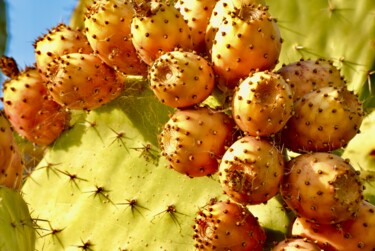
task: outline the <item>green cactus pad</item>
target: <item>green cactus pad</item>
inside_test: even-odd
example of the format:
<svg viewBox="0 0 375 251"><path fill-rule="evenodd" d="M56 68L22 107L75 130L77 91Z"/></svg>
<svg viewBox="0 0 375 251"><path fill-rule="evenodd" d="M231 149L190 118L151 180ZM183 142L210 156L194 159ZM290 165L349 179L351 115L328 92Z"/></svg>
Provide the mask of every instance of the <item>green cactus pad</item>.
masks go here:
<svg viewBox="0 0 375 251"><path fill-rule="evenodd" d="M34 224L32 219L31 219L28 207L23 198L18 192L12 189L6 187L0 186L0 251L31 251L35 250L35 246L36 232Z"/></svg>
<svg viewBox="0 0 375 251"><path fill-rule="evenodd" d="M345 150L342 156L345 158L349 159L351 164L356 170L360 171L360 176L365 187L364 193L365 199L369 200L373 204L375 204L375 133L375 111L374 111L367 116L366 116L364 120L360 129L360 133L353 138L348 145Z"/></svg>
<svg viewBox="0 0 375 251"><path fill-rule="evenodd" d="M338 0L289 1L273 0L268 0L271 14L277 19L284 42L280 58L280 63L288 63L299 60L301 58L310 59L323 58L332 60L335 66L339 68L348 82L349 88L357 93L361 93L363 87L367 82L367 78L374 66L375 50L375 2L371 0L356 1Z"/></svg>

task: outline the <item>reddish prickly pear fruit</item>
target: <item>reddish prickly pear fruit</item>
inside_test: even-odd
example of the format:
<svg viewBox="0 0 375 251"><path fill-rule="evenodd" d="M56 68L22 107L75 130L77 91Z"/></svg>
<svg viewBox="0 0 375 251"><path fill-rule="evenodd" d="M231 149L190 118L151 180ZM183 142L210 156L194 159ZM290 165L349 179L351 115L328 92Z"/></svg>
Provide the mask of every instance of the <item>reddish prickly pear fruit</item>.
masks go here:
<svg viewBox="0 0 375 251"><path fill-rule="evenodd" d="M228 201L224 202L221 201L210 204L200 209L195 218L195 223L193 227L195 233L193 237L195 241L195 247L199 250L218 250L225 251L229 250L234 251L246 250L257 251L262 251L266 239L266 235L264 230L259 223L256 217L245 207L236 203Z"/></svg>
<svg viewBox="0 0 375 251"><path fill-rule="evenodd" d="M23 165L20 152L18 147L13 136L13 131L10 124L6 118L4 113L0 109L0 186L6 186L17 190L20 189L22 182Z"/></svg>
<svg viewBox="0 0 375 251"><path fill-rule="evenodd" d="M236 123L239 127L242 130L253 136L269 136L274 134L282 129L292 115L293 111L293 101L291 89L288 84L279 74L267 71L262 72L256 72L240 82L238 87L235 92L232 103L232 113Z"/></svg>
<svg viewBox="0 0 375 251"><path fill-rule="evenodd" d="M359 207L363 197L363 188L358 174L352 166L347 161L336 155L330 153L320 152L315 153L302 154L292 159L287 163L280 191L282 196L289 208L295 212L298 216L306 218L311 221L323 224L330 224L342 222L346 220L354 218L358 212Z"/></svg>
<svg viewBox="0 0 375 251"><path fill-rule="evenodd" d="M250 136L246 136L233 143L225 153L220 163L219 170L219 178L224 191L230 198L239 203L246 204L258 204L266 202L278 193L280 185L283 175L285 162L283 156L279 150L268 141Z"/></svg>
<svg viewBox="0 0 375 251"><path fill-rule="evenodd" d="M259 4L266 5L265 0L218 0L213 9L206 29L205 38L206 47L209 52L211 52L212 45L217 31L224 20L229 13L241 8L241 6L253 4L257 5Z"/></svg>
<svg viewBox="0 0 375 251"><path fill-rule="evenodd" d="M211 53L211 57L213 64L214 71L222 78L222 85L229 88L237 86L239 79L247 77L251 71L258 70L262 71L273 69L277 63L281 49L282 40L280 36L279 28L274 19L270 15L267 7L260 5L246 5L229 13L218 29L213 42Z"/></svg>
<svg viewBox="0 0 375 251"><path fill-rule="evenodd" d="M334 66L332 62L324 59L312 60L305 60L301 59L300 61L291 63L286 65L284 64L277 72L286 80L287 80L291 87L292 88L294 100L298 100L306 94L310 92L321 88L330 86L333 87L342 87L345 85L345 81L341 75L339 70Z"/></svg>
<svg viewBox="0 0 375 251"><path fill-rule="evenodd" d="M193 108L183 110L179 110L175 112L164 126L160 136L160 143L162 151L162 155L168 160L172 168L179 172L187 175L191 177L199 177L214 174L218 169L218 159L221 158L225 151L225 147L232 143L233 129L234 124L230 117L224 113L207 107Z"/></svg>
<svg viewBox="0 0 375 251"><path fill-rule="evenodd" d="M127 74L147 75L147 65L140 60L134 47L131 38L131 22L134 15L135 11L130 1L110 0L106 0L104 1L98 1L88 8L84 22L85 28L85 33L91 46L97 55L107 64L115 69Z"/></svg>
<svg viewBox="0 0 375 251"><path fill-rule="evenodd" d="M35 55L37 68L42 73L42 77L46 78L48 64L52 62L56 58L63 55L70 53L78 53L89 54L93 52L93 51L89 44L87 39L80 29L73 29L63 23L61 23L51 29L47 33L42 36L38 37L34 43Z"/></svg>
<svg viewBox="0 0 375 251"><path fill-rule="evenodd" d="M185 50L189 50L193 49L191 38L191 32L186 22L181 14L172 4L159 2L155 1L144 2L135 6L137 14L133 17L131 25L132 41L134 46L142 60L149 65L164 52L172 51L176 48L181 48Z"/></svg>
<svg viewBox="0 0 375 251"><path fill-rule="evenodd" d="M215 86L214 74L209 62L195 52L187 52L179 50L175 50L164 54L155 60L149 71L149 78L152 89L158 99L163 103L171 107L180 108L196 105L206 99L212 92Z"/></svg>
<svg viewBox="0 0 375 251"><path fill-rule="evenodd" d="M205 40L205 36L208 23L212 13L212 11L218 1L219 0L178 0L175 4L175 8L180 11L180 12L186 21L191 30L191 36L194 50L200 52L204 52L206 49Z"/></svg>
<svg viewBox="0 0 375 251"><path fill-rule="evenodd" d="M49 66L48 74L49 80L47 83L47 87L52 98L54 100L65 108L79 110L89 110L94 109L114 99L120 95L123 89L124 83L122 75L106 64L97 56L93 54L89 54L71 53L55 59Z"/></svg>
<svg viewBox="0 0 375 251"><path fill-rule="evenodd" d="M14 59L14 58L9 57L5 56L1 56L3 57L0 57L0 68L4 75L10 78L16 78L19 73L18 65Z"/></svg>
<svg viewBox="0 0 375 251"><path fill-rule="evenodd" d="M295 152L322 151L331 151L346 146L349 141L358 133L363 117L363 109L358 97L352 92L348 91L345 87L341 88L331 87L325 87L314 91L310 92L294 103L294 114L289 120L285 128L282 132L282 140L286 147Z"/></svg>
<svg viewBox="0 0 375 251"><path fill-rule="evenodd" d="M309 251L323 251L315 242L309 239L300 237L291 237L279 242L273 247L271 251L298 251L302 250Z"/></svg>
<svg viewBox="0 0 375 251"><path fill-rule="evenodd" d="M375 206L366 201L362 201L356 217L353 219L342 222L338 224L316 224L304 218L297 218L293 224L292 229L292 234L301 236L315 240L321 248L327 251L344 251L348 250L353 251L373 251L375 248L375 239L373 235L375 231Z"/></svg>
<svg viewBox="0 0 375 251"><path fill-rule="evenodd" d="M48 92L43 79L41 75L35 67L28 67L20 73L17 77L6 80L3 87L3 96L4 110L15 131L23 137L30 141L39 145L49 145L60 136L60 135L68 125L69 121L69 115L59 104L52 100L48 99Z"/></svg>

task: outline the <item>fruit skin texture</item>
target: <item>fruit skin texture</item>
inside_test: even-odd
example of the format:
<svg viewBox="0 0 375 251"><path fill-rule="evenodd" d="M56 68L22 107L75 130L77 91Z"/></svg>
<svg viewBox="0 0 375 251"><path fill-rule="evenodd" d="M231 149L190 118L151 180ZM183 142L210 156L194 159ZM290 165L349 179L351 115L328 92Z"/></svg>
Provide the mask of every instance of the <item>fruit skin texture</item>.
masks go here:
<svg viewBox="0 0 375 251"><path fill-rule="evenodd" d="M182 110L178 110L173 114L169 120L164 126L159 138L162 154L168 161L173 169L190 177L197 177L210 175L218 171L218 159L221 158L225 151L225 147L229 145L233 142L232 138L234 133L233 122L229 116L222 112L213 110L207 107L193 108Z"/></svg>
<svg viewBox="0 0 375 251"><path fill-rule="evenodd" d="M140 60L134 47L131 38L131 24L135 11L130 2L131 1L109 0L99 1L88 8L84 22L85 28L85 33L90 44L93 49L104 62L115 69L127 74L147 75L147 65Z"/></svg>
<svg viewBox="0 0 375 251"><path fill-rule="evenodd" d="M301 98L308 93L324 87L344 87L346 83L341 75L339 70L334 66L332 62L321 58L316 60L305 60L301 59L300 61L289 63L291 64L285 64L276 72L279 74L286 80L287 80L292 89L293 93L293 97L295 101Z"/></svg>
<svg viewBox="0 0 375 251"><path fill-rule="evenodd" d="M271 17L267 7L261 5L257 6L253 5L247 5L234 11L227 15L218 29L213 42L211 54L211 58L215 72L221 77L221 85L230 88L234 88L238 83L241 78L247 77L250 72L258 69L261 71L273 69L277 63L281 49L282 40L280 34L278 26L273 18Z"/></svg>
<svg viewBox="0 0 375 251"><path fill-rule="evenodd" d="M58 103L48 98L48 92L41 75L35 67L28 67L15 78L4 81L3 96L4 110L7 117L16 132L30 141L39 145L48 145L58 138L68 125L69 121L69 113L62 108Z"/></svg>
<svg viewBox="0 0 375 251"><path fill-rule="evenodd" d="M258 139L251 136L246 136L233 143L225 153L220 163L219 170L219 174L220 182L224 191L230 198L239 203L246 204L257 204L264 203L274 196L279 192L279 188L284 172L284 158L280 151L268 141L263 139Z"/></svg>
<svg viewBox="0 0 375 251"><path fill-rule="evenodd" d="M311 221L323 224L332 224L342 222L354 218L358 212L363 196L363 187L360 181L358 173L355 170L347 161L336 155L330 153L320 152L315 153L302 154L292 159L287 163L283 180L280 191L283 198L290 209L295 212L298 216L306 218Z"/></svg>
<svg viewBox="0 0 375 251"><path fill-rule="evenodd" d="M261 251L266 238L265 232L258 221L246 207L236 203L228 201L224 202L220 201L200 209L195 219L194 232L195 247L199 250L229 250L233 251L242 250Z"/></svg>
<svg viewBox="0 0 375 251"><path fill-rule="evenodd" d="M194 52L185 52L180 50L176 50L164 54L155 60L150 68L148 76L152 90L158 99L163 103L171 107L180 108L196 105L206 99L212 92L215 86L214 73L208 61Z"/></svg>
<svg viewBox="0 0 375 251"><path fill-rule="evenodd" d="M21 188L23 169L23 165L20 151L16 142L13 135L13 130L10 124L6 118L4 113L0 109L0 186L6 186L13 189L18 190Z"/></svg>
<svg viewBox="0 0 375 251"><path fill-rule="evenodd" d="M279 75L272 72L267 71L263 72L256 72L240 82L238 87L235 92L232 103L232 113L235 121L239 128L253 136L269 136L276 133L282 129L292 115L293 111L293 101L291 89L286 81Z"/></svg>
<svg viewBox="0 0 375 251"><path fill-rule="evenodd" d="M56 58L63 55L71 53L80 53L87 54L94 53L86 37L82 31L78 29L74 29L70 27L63 23L59 23L59 24L52 28L47 33L42 36L38 37L34 43L34 49L37 68L40 72L43 78L47 80L47 70L48 64L52 62Z"/></svg>
<svg viewBox="0 0 375 251"><path fill-rule="evenodd" d="M97 56L93 54L89 54L71 53L60 57L54 60L49 66L48 75L50 80L46 84L52 99L67 109L80 110L91 110L103 105L114 99L120 95L124 86L124 82L121 73L118 73L113 69L107 65Z"/></svg>
<svg viewBox="0 0 375 251"><path fill-rule="evenodd" d="M322 249L312 241L306 238L296 237L290 237L278 243L273 247L271 251L297 251L301 250L312 251L322 251Z"/></svg>
<svg viewBox="0 0 375 251"><path fill-rule="evenodd" d="M207 27L206 26L205 41L207 50L211 53L212 44L218 29L223 21L229 13L241 8L241 6L246 5L250 5L252 4L257 5L259 4L266 5L265 0L219 0L215 5L212 11Z"/></svg>
<svg viewBox="0 0 375 251"><path fill-rule="evenodd" d="M292 234L297 235L316 240L319 245L326 251L342 251L349 250L354 251L358 250L363 251L373 251L375 247L375 240L373 234L375 231L375 206L367 201L362 201L356 218L345 221L339 224L328 225L324 224L315 224L303 218L297 218L292 226Z"/></svg>
<svg viewBox="0 0 375 251"><path fill-rule="evenodd" d="M354 93L347 90L346 88L326 87L310 92L294 103L295 114L289 120L285 128L282 132L282 140L286 147L295 152L324 151L331 151L345 146L358 132L363 119L363 110L362 105L358 98Z"/></svg>
<svg viewBox="0 0 375 251"><path fill-rule="evenodd" d="M191 31L191 37L193 45L193 49L199 52L205 52L206 48L205 41L205 36L208 23L212 13L212 11L218 1L219 0L178 0L174 5L176 9L180 11L181 14L187 22L188 25Z"/></svg>
<svg viewBox="0 0 375 251"><path fill-rule="evenodd" d="M172 51L176 48L181 48L185 50L193 49L190 30L186 22L181 14L174 6L167 3L159 3L155 1L151 1L138 8L137 13L133 18L131 25L132 42L140 57L145 63L149 65L164 52Z"/></svg>

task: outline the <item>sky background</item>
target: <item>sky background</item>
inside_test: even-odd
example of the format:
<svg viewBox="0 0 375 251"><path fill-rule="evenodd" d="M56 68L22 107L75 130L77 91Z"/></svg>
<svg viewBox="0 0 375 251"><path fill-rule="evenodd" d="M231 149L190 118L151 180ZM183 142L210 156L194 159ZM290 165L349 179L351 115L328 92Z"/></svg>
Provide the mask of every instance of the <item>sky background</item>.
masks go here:
<svg viewBox="0 0 375 251"><path fill-rule="evenodd" d="M33 43L37 37L43 35L51 28L61 22L69 23L70 17L78 1L79 0L37 0L33 1L29 0L6 0L7 8L7 18L8 40L5 55L15 58L18 63L18 66L22 69L26 66L32 65L35 61ZM0 92L0 96L2 96L1 90ZM0 108L2 105L0 101Z"/></svg>

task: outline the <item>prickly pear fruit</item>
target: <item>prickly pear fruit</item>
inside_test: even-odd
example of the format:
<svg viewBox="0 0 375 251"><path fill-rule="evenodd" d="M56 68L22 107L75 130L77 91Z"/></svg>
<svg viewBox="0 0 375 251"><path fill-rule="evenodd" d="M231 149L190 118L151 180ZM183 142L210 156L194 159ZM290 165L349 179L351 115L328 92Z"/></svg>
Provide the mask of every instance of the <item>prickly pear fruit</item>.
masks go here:
<svg viewBox="0 0 375 251"><path fill-rule="evenodd" d="M63 55L70 53L78 53L89 54L93 52L92 48L90 46L86 37L81 30L72 28L63 23L60 23L54 27L49 30L46 34L37 38L33 45L34 45L35 56L37 69L39 70L43 78L47 79L46 78L48 64L49 64L56 58Z"/></svg>
<svg viewBox="0 0 375 251"><path fill-rule="evenodd" d="M358 133L363 117L363 109L358 97L352 92L348 91L345 87L341 88L331 87L325 87L320 89L310 92L294 103L295 113L289 120L285 128L282 133L282 140L286 147L295 152L322 151L331 151L346 146L349 141Z"/></svg>
<svg viewBox="0 0 375 251"><path fill-rule="evenodd" d="M193 237L195 241L195 247L199 250L232 250L230 251L244 250L261 251L263 247L266 237L265 231L260 225L258 221L246 207L236 203L228 201L224 202L220 201L207 205L199 210L195 219L195 223L193 227L195 233Z"/></svg>
<svg viewBox="0 0 375 251"><path fill-rule="evenodd" d="M293 224L292 229L292 234L308 238L313 239L320 245L322 249L329 251L344 251L349 250L353 251L357 250L366 251L373 251L375 247L375 240L373 234L375 231L375 206L367 201L362 201L359 208L357 216L353 219L342 222L338 224L317 224L303 218L297 218Z"/></svg>
<svg viewBox="0 0 375 251"><path fill-rule="evenodd" d="M180 12L186 21L191 31L191 37L193 45L193 49L199 52L203 53L206 49L205 40L205 36L208 23L212 13L212 11L216 4L218 0L177 0L175 4L175 8L180 11Z"/></svg>
<svg viewBox="0 0 375 251"><path fill-rule="evenodd" d="M235 201L244 204L259 204L267 201L279 192L279 188L284 171L284 160L283 156L279 150L267 140L257 138L250 136L246 136L233 143L225 153L220 163L219 170L219 178L224 191L227 195Z"/></svg>
<svg viewBox="0 0 375 251"><path fill-rule="evenodd" d="M0 186L6 186L13 189L18 190L20 189L22 181L23 169L23 165L20 152L13 135L13 131L10 124L6 118L4 113L0 109Z"/></svg>
<svg viewBox="0 0 375 251"><path fill-rule="evenodd" d="M9 188L1 186L0 187L0 250L5 251L35 251L36 232L33 220L31 218L29 210L27 205L20 193Z"/></svg>
<svg viewBox="0 0 375 251"><path fill-rule="evenodd" d="M189 50L193 49L191 38L191 32L186 22L181 14L172 4L154 1L140 4L135 7L137 13L133 18L131 25L132 42L140 57L145 63L149 65L164 52L172 51L176 48L181 48L185 50Z"/></svg>
<svg viewBox="0 0 375 251"><path fill-rule="evenodd" d="M233 97L232 108L232 113L235 121L239 128L244 131L253 136L269 136L281 130L292 115L293 111L293 101L291 89L286 81L278 74L267 71L262 72L256 72L240 82Z"/></svg>
<svg viewBox="0 0 375 251"><path fill-rule="evenodd" d="M233 131L233 122L229 116L222 112L206 107L200 108L192 108L184 110L179 110L175 112L164 126L160 136L160 142L162 154L169 162L172 168L179 172L187 175L191 177L208 176L218 171L218 159L221 158L225 151L225 147L232 143Z"/></svg>
<svg viewBox="0 0 375 251"><path fill-rule="evenodd" d="M298 251L302 250L311 251L322 251L322 249L310 239L299 237L291 237L277 243L272 249L271 251Z"/></svg>
<svg viewBox="0 0 375 251"><path fill-rule="evenodd" d="M341 75L339 70L333 65L332 61L329 61L321 58L316 60L304 60L302 59L299 61L283 65L277 72L286 80L287 80L293 91L293 96L294 100L298 100L306 94L310 92L321 88L330 86L333 87L341 87L345 86L345 81Z"/></svg>
<svg viewBox="0 0 375 251"><path fill-rule="evenodd" d="M97 56L93 54L89 54L71 53L55 59L48 67L48 74L49 80L47 83L47 87L52 98L54 100L65 108L77 110L89 110L94 109L114 99L120 95L124 86L122 75L107 65Z"/></svg>
<svg viewBox="0 0 375 251"><path fill-rule="evenodd" d="M215 72L222 78L222 85L226 87L232 88L236 86L241 78L247 77L250 72L258 69L261 71L273 69L278 62L282 41L278 26L270 14L267 7L260 5L245 5L240 8L235 10L227 15L225 19L219 27L214 39L211 52L211 58Z"/></svg>
<svg viewBox="0 0 375 251"><path fill-rule="evenodd" d="M35 67L28 67L15 78L5 80L3 88L3 100L5 113L16 132L30 141L39 145L48 145L58 138L68 125L69 121L69 114L56 102L48 98L48 92L43 79Z"/></svg>
<svg viewBox="0 0 375 251"><path fill-rule="evenodd" d="M212 92L215 86L214 73L208 61L194 52L187 52L179 50L175 50L164 54L155 60L149 71L149 77L151 88L158 99L163 103L171 107L180 108L196 105L206 99Z"/></svg>
<svg viewBox="0 0 375 251"><path fill-rule="evenodd" d="M247 5L253 4L257 5L259 4L266 5L265 0L218 0L213 9L207 25L205 36L205 40L207 51L211 52L213 42L217 31L224 20L228 14L236 10L241 8L242 6Z"/></svg>
<svg viewBox="0 0 375 251"><path fill-rule="evenodd" d="M130 28L132 19L135 13L135 11L130 1L110 0L103 1L98 1L88 8L84 22L85 28L85 33L91 46L97 55L107 64L115 69L127 74L147 75L147 65L140 60L134 47L131 38Z"/></svg>
<svg viewBox="0 0 375 251"><path fill-rule="evenodd" d="M306 218L311 221L323 224L330 224L342 222L346 220L354 218L358 212L363 196L363 187L360 181L358 173L355 170L347 161L336 155L330 153L320 152L314 153L302 154L292 159L287 163L280 191L282 196L289 208L295 212L298 216Z"/></svg>
<svg viewBox="0 0 375 251"><path fill-rule="evenodd" d="M4 75L10 78L15 78L19 73L18 65L14 59L14 58L3 55L4 56L0 57L0 68Z"/></svg>

